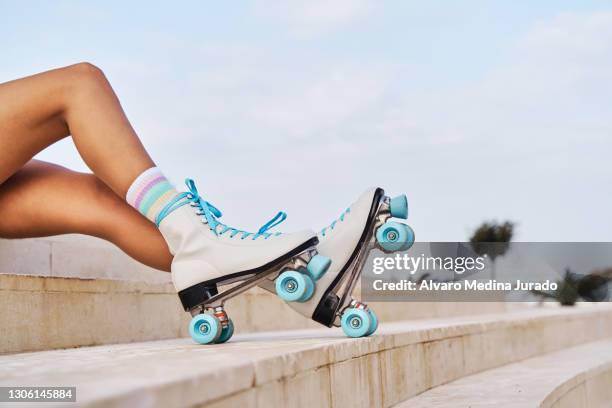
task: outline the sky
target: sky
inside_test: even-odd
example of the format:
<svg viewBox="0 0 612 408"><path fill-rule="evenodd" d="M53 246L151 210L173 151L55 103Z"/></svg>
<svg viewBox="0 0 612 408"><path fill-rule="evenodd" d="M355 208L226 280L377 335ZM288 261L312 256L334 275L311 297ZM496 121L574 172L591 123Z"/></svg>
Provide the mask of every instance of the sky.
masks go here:
<svg viewBox="0 0 612 408"><path fill-rule="evenodd" d="M185 177L195 178L202 196L224 211L223 222L253 231L282 209L290 215L280 230L319 229L331 222L368 186L381 186L390 196L407 193L410 210L409 222L420 241L463 241L484 220L510 220L517 223L516 241L612 241L612 165L612 3L601 1L398 1L348 0L201 2L126 2L14 1L0 0L0 82L85 60L101 67L114 87L131 122L159 167L180 187ZM37 158L88 171L68 138L41 153Z"/></svg>

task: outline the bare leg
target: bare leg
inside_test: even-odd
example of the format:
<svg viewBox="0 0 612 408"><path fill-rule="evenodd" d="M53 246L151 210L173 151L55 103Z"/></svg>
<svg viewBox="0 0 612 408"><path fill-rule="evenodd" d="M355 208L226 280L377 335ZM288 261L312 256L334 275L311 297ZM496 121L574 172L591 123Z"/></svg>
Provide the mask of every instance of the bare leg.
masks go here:
<svg viewBox="0 0 612 408"><path fill-rule="evenodd" d="M116 96L102 72L90 64L83 63L0 84L0 215L0 236L13 238L42 236L69 233L83 233L107 239L136 259L155 268L169 271L171 256L163 238L155 226L124 202L125 195L132 181L145 170L155 165L147 153L128 121ZM58 166L31 160L33 156L48 146L70 135L80 154L96 176L72 172Z"/></svg>
<svg viewBox="0 0 612 408"><path fill-rule="evenodd" d="M59 166L39 161L33 160L6 181L0 187L0 237L9 238L20 238L46 236L70 233L80 233L99 237L112 242L133 258L147 265L160 270L169 271L172 257L163 238L156 227L111 190L95 176L71 171Z"/></svg>
<svg viewBox="0 0 612 408"><path fill-rule="evenodd" d="M33 156L46 147L71 134L78 151L97 177L123 198L133 180L146 169L155 166L129 123L111 87L102 72L91 64L83 63L0 84L0 184L25 165Z"/></svg>

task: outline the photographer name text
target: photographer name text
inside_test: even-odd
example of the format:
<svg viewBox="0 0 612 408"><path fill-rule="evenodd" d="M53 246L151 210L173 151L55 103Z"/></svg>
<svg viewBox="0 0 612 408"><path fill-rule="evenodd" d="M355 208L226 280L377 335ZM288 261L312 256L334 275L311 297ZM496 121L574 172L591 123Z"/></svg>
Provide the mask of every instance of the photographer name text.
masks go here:
<svg viewBox="0 0 612 408"><path fill-rule="evenodd" d="M372 281L372 288L376 291L529 291L533 290L540 291L552 291L557 290L558 283L548 280L541 282L529 282L518 280L514 282L501 282L494 280L465 280L453 282L439 282L432 280L425 280L418 282L407 280L402 280L394 282L388 282L381 279Z"/></svg>

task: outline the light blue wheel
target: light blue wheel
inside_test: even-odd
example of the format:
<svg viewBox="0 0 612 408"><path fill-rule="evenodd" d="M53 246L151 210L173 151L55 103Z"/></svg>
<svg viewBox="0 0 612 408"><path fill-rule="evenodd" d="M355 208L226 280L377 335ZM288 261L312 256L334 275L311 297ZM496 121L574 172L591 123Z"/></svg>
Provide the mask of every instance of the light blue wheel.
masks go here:
<svg viewBox="0 0 612 408"><path fill-rule="evenodd" d="M362 337L368 335L371 325L371 318L369 313L362 309L350 308L343 313L341 321L341 326L345 334L349 337Z"/></svg>
<svg viewBox="0 0 612 408"><path fill-rule="evenodd" d="M276 280L275 287L278 296L282 299L289 302L293 301L304 302L312 297L315 285L313 279L308 275L295 271L284 271Z"/></svg>
<svg viewBox="0 0 612 408"><path fill-rule="evenodd" d="M304 275L306 279L307 289L304 295L297 301L300 302L305 302L309 300L313 295L315 291L315 281L308 275Z"/></svg>
<svg viewBox="0 0 612 408"><path fill-rule="evenodd" d="M378 243L384 251L391 252L406 250L410 248L414 242L414 233L408 225L396 222L387 222L376 230L376 239Z"/></svg>
<svg viewBox="0 0 612 408"><path fill-rule="evenodd" d="M401 195L396 197L395 197L390 200L390 212L392 217L403 219L408 219L408 204L406 195Z"/></svg>
<svg viewBox="0 0 612 408"><path fill-rule="evenodd" d="M407 225L404 224L407 231L408 238L402 248L404 251L409 249L413 246L415 239L415 234L411 227Z"/></svg>
<svg viewBox="0 0 612 408"><path fill-rule="evenodd" d="M331 264L331 259L322 255L318 254L311 258L311 259L307 266L307 269L311 277L315 280L320 279L325 273L328 269Z"/></svg>
<svg viewBox="0 0 612 408"><path fill-rule="evenodd" d="M228 321L228 326L224 327L222 327L220 336L219 337L216 341L216 343L224 343L228 341L232 336L234 332L234 326L233 322L230 318Z"/></svg>
<svg viewBox="0 0 612 408"><path fill-rule="evenodd" d="M378 326L378 321L377 317L372 308L368 308L368 312L371 320L369 329L366 335L366 336L370 336L371 335L377 330Z"/></svg>
<svg viewBox="0 0 612 408"><path fill-rule="evenodd" d="M210 344L215 342L220 336L222 327L218 318L209 314L198 314L192 318L189 327L189 333L194 341L200 344Z"/></svg>

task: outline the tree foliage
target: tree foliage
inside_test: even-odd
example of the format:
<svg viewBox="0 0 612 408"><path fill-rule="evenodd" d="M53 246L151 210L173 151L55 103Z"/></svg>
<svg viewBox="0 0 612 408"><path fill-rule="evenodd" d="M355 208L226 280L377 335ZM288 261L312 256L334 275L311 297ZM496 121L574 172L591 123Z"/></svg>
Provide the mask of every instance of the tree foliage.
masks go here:
<svg viewBox="0 0 612 408"><path fill-rule="evenodd" d="M489 222L485 222L476 229L470 238L470 242L473 250L480 255L487 255L494 262L498 256L502 256L507 252L509 245L514 233L514 222L506 221L500 224L494 221Z"/></svg>
<svg viewBox="0 0 612 408"><path fill-rule="evenodd" d="M608 288L609 278L596 273L581 275L573 272L567 267L563 279L557 282L558 286L557 290L554 292L532 291L532 293L544 298L551 298L555 299L561 304L567 306L571 306L581 299L592 302L600 302L605 301L609 298Z"/></svg>

